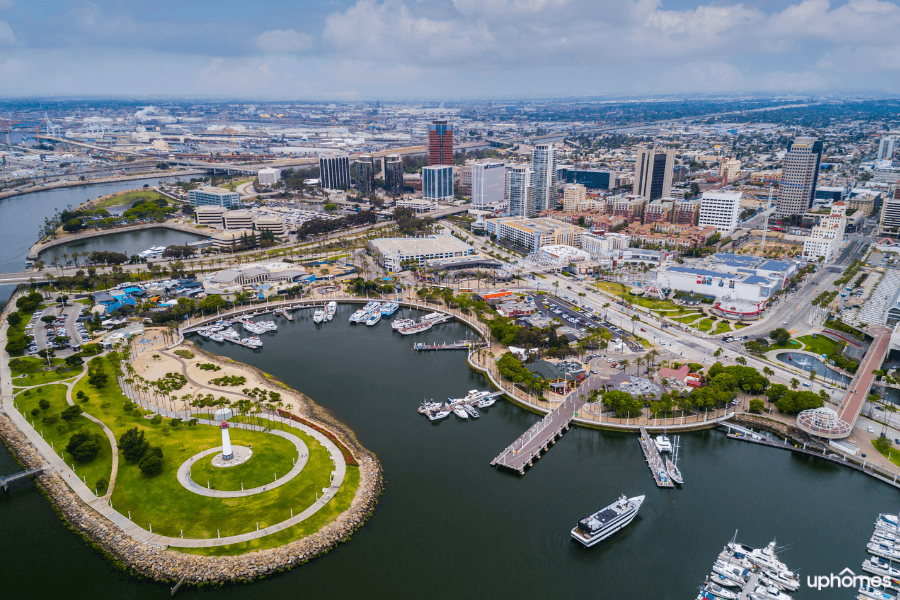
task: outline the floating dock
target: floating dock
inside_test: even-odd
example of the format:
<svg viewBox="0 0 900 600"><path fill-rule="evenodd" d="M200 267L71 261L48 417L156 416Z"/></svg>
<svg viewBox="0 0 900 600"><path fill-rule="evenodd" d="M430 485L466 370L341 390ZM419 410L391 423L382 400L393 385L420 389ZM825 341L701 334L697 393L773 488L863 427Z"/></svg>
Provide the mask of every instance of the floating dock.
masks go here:
<svg viewBox="0 0 900 600"><path fill-rule="evenodd" d="M551 445L556 443L556 438L561 436L564 431L569 429L571 421L584 404L584 401L576 399L574 393L571 396L537 423L530 428L491 462L491 466L504 467L516 471L521 475L525 473L525 468L533 465L534 459L539 458L542 451L547 451Z"/></svg>
<svg viewBox="0 0 900 600"><path fill-rule="evenodd" d="M647 431L644 426L641 426L639 441L646 460L650 469L657 486L667 488L673 488L675 484L667 474L664 461ZM664 481L659 474L660 469L666 473L666 477Z"/></svg>
<svg viewBox="0 0 900 600"><path fill-rule="evenodd" d="M467 350L478 345L480 345L470 339L466 341L461 341L454 343L427 344L421 343L414 344L413 349L415 351L430 351L453 350Z"/></svg>

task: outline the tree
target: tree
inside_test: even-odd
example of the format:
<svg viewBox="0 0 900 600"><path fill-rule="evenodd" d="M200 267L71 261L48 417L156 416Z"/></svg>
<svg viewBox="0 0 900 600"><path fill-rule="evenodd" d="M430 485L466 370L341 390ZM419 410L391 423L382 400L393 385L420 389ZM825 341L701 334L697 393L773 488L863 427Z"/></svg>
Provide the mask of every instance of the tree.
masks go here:
<svg viewBox="0 0 900 600"><path fill-rule="evenodd" d="M779 345L783 345L787 344L791 337L789 332L785 328L781 327L775 329L770 332L769 337Z"/></svg>
<svg viewBox="0 0 900 600"><path fill-rule="evenodd" d="M792 389L796 389L800 383L798 379L794 378L791 378L790 383Z"/></svg>
<svg viewBox="0 0 900 600"><path fill-rule="evenodd" d="M109 376L106 372L102 370L102 367L95 367L89 372L88 379L89 384L97 388L101 388L105 387L109 380Z"/></svg>
<svg viewBox="0 0 900 600"><path fill-rule="evenodd" d="M101 446L96 436L83 431L79 431L72 435L66 447L66 451L73 457L75 461L82 463L89 462L94 459L101 450Z"/></svg>
<svg viewBox="0 0 900 600"><path fill-rule="evenodd" d="M760 414L764 409L765 406L763 401L758 399L751 399L749 403L749 412L756 414Z"/></svg>
<svg viewBox="0 0 900 600"><path fill-rule="evenodd" d="M63 410L60 415L62 419L68 422L74 419L80 415L84 411L81 407L77 405L73 405Z"/></svg>
<svg viewBox="0 0 900 600"><path fill-rule="evenodd" d="M119 437L118 448L126 459L131 462L139 461L146 453L150 447L150 443L145 440L144 432L135 427L128 430Z"/></svg>
<svg viewBox="0 0 900 600"><path fill-rule="evenodd" d="M138 465L143 474L150 477L158 475L162 471L163 465L163 455L161 447L153 447L148 449Z"/></svg>

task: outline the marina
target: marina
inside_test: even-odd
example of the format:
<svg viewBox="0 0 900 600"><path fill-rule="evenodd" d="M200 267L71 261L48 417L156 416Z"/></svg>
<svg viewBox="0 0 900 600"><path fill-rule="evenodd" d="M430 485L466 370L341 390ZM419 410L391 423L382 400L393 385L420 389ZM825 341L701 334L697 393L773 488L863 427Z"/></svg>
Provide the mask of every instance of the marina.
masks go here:
<svg viewBox="0 0 900 600"><path fill-rule="evenodd" d="M712 567L712 572L705 580L697 600L791 600L789 593L800 589L801 583L799 574L789 569L776 555L776 542L772 541L765 548L757 549L736 542L737 531L735 536L718 555Z"/></svg>
<svg viewBox="0 0 900 600"><path fill-rule="evenodd" d="M641 448L648 466L658 487L671 488L675 485L669 476L667 469L657 445L656 440L650 437L645 427L641 425L639 440Z"/></svg>
<svg viewBox="0 0 900 600"><path fill-rule="evenodd" d="M417 411L432 421L440 420L448 417L452 413L462 420L475 419L481 418L476 408L486 409L493 405L498 397L502 396L505 392L484 392L477 390L470 390L465 398L458 399L450 397L446 403L431 401L423 401Z"/></svg>

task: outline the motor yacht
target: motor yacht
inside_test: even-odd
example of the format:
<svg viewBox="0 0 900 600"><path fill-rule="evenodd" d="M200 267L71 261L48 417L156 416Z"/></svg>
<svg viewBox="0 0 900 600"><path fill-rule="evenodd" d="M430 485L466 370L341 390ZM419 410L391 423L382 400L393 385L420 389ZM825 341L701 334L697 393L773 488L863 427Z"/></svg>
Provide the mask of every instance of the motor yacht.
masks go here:
<svg viewBox="0 0 900 600"><path fill-rule="evenodd" d="M314 313L313 318L314 323L319 324L320 322L321 324L324 319L324 311L320 310L316 310Z"/></svg>
<svg viewBox="0 0 900 600"><path fill-rule="evenodd" d="M452 411L456 416L464 420L468 420L468 415L464 409L458 406L454 408L453 407Z"/></svg>
<svg viewBox="0 0 900 600"><path fill-rule="evenodd" d="M713 564L713 571L729 579L742 587L746 583L749 578L749 570L718 560Z"/></svg>
<svg viewBox="0 0 900 600"><path fill-rule="evenodd" d="M888 561L883 558L873 556L862 563L862 570L872 574L890 578L896 578L900 577L900 569L892 566L889 561Z"/></svg>
<svg viewBox="0 0 900 600"><path fill-rule="evenodd" d="M480 414L476 411L474 407L469 404L464 404L462 407L469 416L476 419L480 417Z"/></svg>
<svg viewBox="0 0 900 600"><path fill-rule="evenodd" d="M631 498L622 495L619 499L606 507L580 520L571 531L572 538L587 547L593 546L625 527L632 522L645 499L644 495Z"/></svg>
<svg viewBox="0 0 900 600"><path fill-rule="evenodd" d="M753 600L792 600L790 596L781 591L777 586L758 586L755 591L750 593L750 598Z"/></svg>
<svg viewBox="0 0 900 600"><path fill-rule="evenodd" d="M858 598L863 598L875 600L898 600L898 592L894 590L887 590L880 588L874 587L865 583L860 585Z"/></svg>
<svg viewBox="0 0 900 600"><path fill-rule="evenodd" d="M896 560L900 559L900 551L892 545L881 543L870 542L867 546L867 549L870 554L891 560Z"/></svg>
<svg viewBox="0 0 900 600"><path fill-rule="evenodd" d="M704 591L711 594L715 597L724 600L737 600L739 597L739 593L727 589L713 582L707 582L704 588Z"/></svg>
<svg viewBox="0 0 900 600"><path fill-rule="evenodd" d="M668 437L664 435L660 435L654 439L654 443L659 453L672 453L672 447L671 442Z"/></svg>
<svg viewBox="0 0 900 600"><path fill-rule="evenodd" d="M365 323L368 326L374 326L380 321L381 317L381 313L376 311L376 312L371 313Z"/></svg>

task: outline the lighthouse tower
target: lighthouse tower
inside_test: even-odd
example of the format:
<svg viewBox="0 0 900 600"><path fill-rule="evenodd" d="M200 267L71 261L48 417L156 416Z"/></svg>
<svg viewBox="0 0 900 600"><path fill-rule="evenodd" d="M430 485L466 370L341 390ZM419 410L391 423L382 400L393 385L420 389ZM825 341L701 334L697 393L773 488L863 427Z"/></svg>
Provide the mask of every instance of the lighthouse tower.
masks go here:
<svg viewBox="0 0 900 600"><path fill-rule="evenodd" d="M229 434L227 421L222 420L221 424L222 436L222 445L223 449L222 454L222 458L226 460L231 460L233 457L233 452Z"/></svg>

